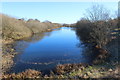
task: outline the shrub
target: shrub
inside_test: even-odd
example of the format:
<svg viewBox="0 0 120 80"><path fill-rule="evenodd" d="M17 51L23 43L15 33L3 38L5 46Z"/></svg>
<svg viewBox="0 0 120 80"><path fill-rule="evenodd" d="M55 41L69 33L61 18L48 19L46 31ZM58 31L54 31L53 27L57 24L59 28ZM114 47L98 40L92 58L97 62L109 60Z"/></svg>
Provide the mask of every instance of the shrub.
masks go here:
<svg viewBox="0 0 120 80"><path fill-rule="evenodd" d="M24 22L22 21L20 21L14 18L10 17L6 15L0 14L0 17L2 17L2 36L4 40L14 39L14 40L23 38L31 36L32 34L30 29L26 27Z"/></svg>
<svg viewBox="0 0 120 80"><path fill-rule="evenodd" d="M26 22L26 26L31 29L33 33L39 33L44 31L47 30L47 25L46 25L43 23L39 22L35 20L30 20Z"/></svg>
<svg viewBox="0 0 120 80"><path fill-rule="evenodd" d="M2 19L2 24L0 24L1 27L2 25L2 30L1 29L0 31L2 31L2 35L3 39L6 40L15 40L25 38L30 36L34 33L39 33L49 30L53 29L57 27L60 27L61 25L56 23L48 22L41 22L37 19L33 20L34 19L28 19L30 20L26 21L22 18L23 19L16 19L3 14L0 14L0 16Z"/></svg>
<svg viewBox="0 0 120 80"><path fill-rule="evenodd" d="M106 43L107 45L107 43L110 39L110 34L113 29L114 29L117 24L117 22L116 24L117 20L113 20L110 18L110 14L109 14L108 10L101 5L93 5L91 8L86 11L87 12L86 14L86 18L81 19L83 20L78 21L76 25L77 27L77 28L76 32L78 36L82 36L81 37L80 39L84 42L91 43L94 45L98 45L96 46L103 47Z"/></svg>
<svg viewBox="0 0 120 80"><path fill-rule="evenodd" d="M78 37L82 42L83 40L83 43L87 43L90 42L90 37L91 39L90 34L90 32L92 32L91 26L92 26L91 22L87 20L80 20L82 21L78 21L76 24L76 33Z"/></svg>
<svg viewBox="0 0 120 80"><path fill-rule="evenodd" d="M94 45L99 45L97 46L102 47L106 44L107 44L107 43L111 38L111 34L110 34L115 27L115 24L111 23L113 22L107 21L109 22L103 21L91 22L88 20L80 20L82 21L78 21L76 24L77 30L76 28L76 33L78 36L83 42L84 43L92 43Z"/></svg>
<svg viewBox="0 0 120 80"><path fill-rule="evenodd" d="M31 19L26 22L26 26L31 29L33 33L39 33L49 30L47 29L52 29L56 27L59 27L60 25L60 24L48 22L40 22L37 20L38 21Z"/></svg>

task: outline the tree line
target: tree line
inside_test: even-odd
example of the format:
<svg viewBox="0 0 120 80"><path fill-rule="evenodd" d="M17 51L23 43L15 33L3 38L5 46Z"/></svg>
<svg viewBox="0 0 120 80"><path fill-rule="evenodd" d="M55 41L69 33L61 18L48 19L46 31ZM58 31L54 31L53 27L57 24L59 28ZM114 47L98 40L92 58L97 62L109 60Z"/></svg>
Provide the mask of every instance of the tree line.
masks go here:
<svg viewBox="0 0 120 80"><path fill-rule="evenodd" d="M113 33L114 29L118 29L118 18L111 19L113 18L110 17L110 13L108 9L107 9L102 5L92 5L94 6L90 6L92 7L86 10L86 12L85 17L81 19L81 20L77 22L75 26L76 28L76 33L80 39L81 41L82 39L83 43L89 43L100 48L103 48L107 43L108 42L111 40L111 33Z"/></svg>

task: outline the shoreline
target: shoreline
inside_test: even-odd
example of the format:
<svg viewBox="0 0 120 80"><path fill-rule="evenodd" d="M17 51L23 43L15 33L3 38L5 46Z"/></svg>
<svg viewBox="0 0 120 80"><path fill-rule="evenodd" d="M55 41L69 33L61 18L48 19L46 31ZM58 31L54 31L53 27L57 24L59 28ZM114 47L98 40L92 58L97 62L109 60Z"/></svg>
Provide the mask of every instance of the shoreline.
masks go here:
<svg viewBox="0 0 120 80"><path fill-rule="evenodd" d="M13 39L9 40L0 40L2 44L2 62L1 60L2 64L2 72L5 73L11 68L14 63L13 59L15 55L17 55L18 54L12 46L13 46L14 42L19 40L23 40L25 38L23 38L16 40L11 40ZM45 31L40 33L49 32L53 31L53 29L56 29L61 27L54 27L56 28L48 29ZM33 35L29 37L31 37L35 34L31 34ZM28 36L27 38L29 38Z"/></svg>
<svg viewBox="0 0 120 80"><path fill-rule="evenodd" d="M54 78L59 79L68 78L72 79L70 78L74 79L79 78L120 78L120 74L119 69L120 71L120 66L114 66L114 68L108 68L107 66L111 65L109 64L106 65L106 67L101 67L101 66L106 64L98 65L93 65L77 64L62 64L64 65L59 65L55 68L57 69L56 72L51 71L50 75L41 75L43 74L39 71L32 69L28 69L22 72L15 74L16 73L2 75L2 78L5 79L27 79L25 78L35 79L35 78L37 79L42 78L49 79Z"/></svg>
<svg viewBox="0 0 120 80"><path fill-rule="evenodd" d="M64 64L56 66L56 72L51 72L50 75L41 75L43 74L39 71L33 70L32 69L28 69L25 71L15 74L16 73L6 74L4 73L2 77L5 78L12 78L10 77L15 78L20 78L22 77L27 78L31 78L31 76L27 74L29 73L27 72L33 73L31 74L36 76L33 77L32 75L32 78L41 78L39 77L44 78L49 78L54 77L52 78L56 77L63 78L70 77L71 75L72 78L76 77L78 74L82 74L78 76L81 78L88 78L92 75L92 77L95 78L97 78L94 76L93 75L95 73L96 73L97 70L97 73L99 76L97 76L98 78L100 77L104 77L112 75L118 75L117 69L117 68L112 69L110 68L106 69L106 68L104 69L100 67L102 65L100 64L101 65L94 64L85 66L83 66L87 64L83 64L79 63L80 64ZM4 59L8 58L6 59L9 61L4 61L7 63L3 63L7 66L6 69L6 70L12 66L13 63L14 65L13 60L14 56L18 54L15 50L11 45L12 44L15 42L13 41L14 42L10 41L13 43L9 43L5 44L3 43L4 45L8 45L8 49L9 49L8 51L10 50L10 52L11 53L7 52L8 54L4 56ZM106 65L110 66L111 65L107 63L103 64ZM111 73L111 72L115 74L110 74L104 75L107 73ZM96 69L95 71L92 71L92 74L91 72L91 70L95 70L93 69L95 68ZM48 32L51 31L53 31L49 29ZM70 76L68 76L66 75L69 74ZM116 64L114 66L118 64L116 62ZM86 71L87 69L88 71L88 72ZM23 75L22 75L20 74L25 74ZM66 68L67 65L67 70ZM26 75L27 76L23 76L25 75ZM82 65L82 69L81 67ZM72 77L73 75L74 77ZM118 77L120 76L116 76ZM4 67L5 69L5 66Z"/></svg>

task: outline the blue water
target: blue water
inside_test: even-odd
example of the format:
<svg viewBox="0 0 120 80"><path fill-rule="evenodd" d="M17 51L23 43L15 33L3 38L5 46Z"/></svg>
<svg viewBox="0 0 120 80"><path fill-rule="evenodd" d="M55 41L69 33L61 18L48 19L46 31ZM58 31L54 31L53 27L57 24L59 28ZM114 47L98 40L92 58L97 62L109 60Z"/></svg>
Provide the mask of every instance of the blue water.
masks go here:
<svg viewBox="0 0 120 80"><path fill-rule="evenodd" d="M77 38L75 31L71 28L64 27L57 29L56 29L51 32L47 32L39 34L37 34L30 38L25 40L17 41L15 44L16 51L20 53L19 54L15 56L14 61L15 64L14 65L12 69L11 67L11 72L16 72L14 73L25 71L27 69L33 69L45 72L52 70L55 66L59 64L72 63L79 63L83 62L85 63L89 61L86 58L82 53L83 48L82 45L80 47L76 46L81 43Z"/></svg>

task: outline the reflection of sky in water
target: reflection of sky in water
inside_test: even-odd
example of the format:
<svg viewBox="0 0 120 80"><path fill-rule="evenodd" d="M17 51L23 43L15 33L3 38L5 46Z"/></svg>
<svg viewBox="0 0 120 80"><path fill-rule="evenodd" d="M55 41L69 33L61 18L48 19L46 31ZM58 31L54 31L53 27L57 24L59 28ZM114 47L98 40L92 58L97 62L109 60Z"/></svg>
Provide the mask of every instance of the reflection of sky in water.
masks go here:
<svg viewBox="0 0 120 80"><path fill-rule="evenodd" d="M28 42L24 41L24 45L26 42L28 45L23 51L20 55L16 56L16 62L15 60L16 65L13 67L13 71L17 72L18 71L23 71L23 70L31 68L32 69L43 70L43 71L48 69L52 69L57 64L62 63L60 64L65 63L72 63L85 62L85 58L83 56L81 52L82 48L78 48L77 45L80 42L78 41L76 36L75 31L74 31L69 28L61 28L60 30L56 30L52 32L51 32L49 36L45 36L40 40L37 41L33 43L32 42ZM52 63L48 65L44 65L44 63ZM40 65L31 64L29 63L34 63L38 64L39 63ZM16 44L17 46L15 47L20 47L18 43L18 45ZM20 42L21 41L17 42L22 44L22 41ZM49 33L48 31L47 34Z"/></svg>

